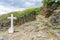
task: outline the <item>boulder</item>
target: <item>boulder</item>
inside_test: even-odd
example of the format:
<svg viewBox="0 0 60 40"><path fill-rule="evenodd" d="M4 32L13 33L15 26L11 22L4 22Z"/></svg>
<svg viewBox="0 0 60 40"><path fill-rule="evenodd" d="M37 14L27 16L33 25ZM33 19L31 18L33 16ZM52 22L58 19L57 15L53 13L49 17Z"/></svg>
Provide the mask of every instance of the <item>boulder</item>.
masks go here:
<svg viewBox="0 0 60 40"><path fill-rule="evenodd" d="M50 21L53 26L57 26L60 25L60 12L59 12L56 14L52 15Z"/></svg>

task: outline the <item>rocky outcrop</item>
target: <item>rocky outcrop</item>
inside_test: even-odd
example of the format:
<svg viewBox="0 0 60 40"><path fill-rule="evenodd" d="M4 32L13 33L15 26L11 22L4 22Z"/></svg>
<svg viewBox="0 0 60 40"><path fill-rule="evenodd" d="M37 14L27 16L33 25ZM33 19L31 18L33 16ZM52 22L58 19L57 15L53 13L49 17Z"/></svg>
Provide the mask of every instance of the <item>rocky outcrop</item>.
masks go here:
<svg viewBox="0 0 60 40"><path fill-rule="evenodd" d="M51 26L56 27L59 25L60 25L60 2L54 2L44 5L40 13L40 15L42 15L46 18L48 22Z"/></svg>
<svg viewBox="0 0 60 40"><path fill-rule="evenodd" d="M50 21L52 25L56 26L60 25L60 12L58 12L58 13L53 15Z"/></svg>
<svg viewBox="0 0 60 40"><path fill-rule="evenodd" d="M40 13L46 17L47 18L51 16L53 11L57 9L57 8L60 4L59 2L52 2L52 3L44 5L44 6Z"/></svg>
<svg viewBox="0 0 60 40"><path fill-rule="evenodd" d="M56 27L60 25L60 4L52 13L52 14L49 19L50 19L50 23L54 26L56 26Z"/></svg>

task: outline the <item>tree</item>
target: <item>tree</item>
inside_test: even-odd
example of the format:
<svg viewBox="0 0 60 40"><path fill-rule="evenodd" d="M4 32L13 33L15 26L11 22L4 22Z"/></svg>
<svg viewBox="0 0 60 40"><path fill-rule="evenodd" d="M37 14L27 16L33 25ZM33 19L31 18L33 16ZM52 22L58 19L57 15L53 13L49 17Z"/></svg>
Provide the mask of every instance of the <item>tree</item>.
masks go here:
<svg viewBox="0 0 60 40"><path fill-rule="evenodd" d="M43 4L48 4L53 1L51 0L43 0L43 2L42 0Z"/></svg>
<svg viewBox="0 0 60 40"><path fill-rule="evenodd" d="M59 1L60 3L60 0L58 0Z"/></svg>
<svg viewBox="0 0 60 40"><path fill-rule="evenodd" d="M43 4L48 4L54 1L56 1L60 2L60 0L43 0L43 2L42 0Z"/></svg>

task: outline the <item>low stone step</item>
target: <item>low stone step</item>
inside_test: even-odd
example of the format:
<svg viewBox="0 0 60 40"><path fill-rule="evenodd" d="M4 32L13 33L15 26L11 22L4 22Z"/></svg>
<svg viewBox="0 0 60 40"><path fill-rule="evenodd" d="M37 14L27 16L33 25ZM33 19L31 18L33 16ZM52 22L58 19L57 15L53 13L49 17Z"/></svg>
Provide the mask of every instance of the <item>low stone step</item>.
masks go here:
<svg viewBox="0 0 60 40"><path fill-rule="evenodd" d="M60 8L59 10L55 10L52 12L60 12Z"/></svg>
<svg viewBox="0 0 60 40"><path fill-rule="evenodd" d="M5 31L10 27L2 27L4 28L0 29L0 31Z"/></svg>

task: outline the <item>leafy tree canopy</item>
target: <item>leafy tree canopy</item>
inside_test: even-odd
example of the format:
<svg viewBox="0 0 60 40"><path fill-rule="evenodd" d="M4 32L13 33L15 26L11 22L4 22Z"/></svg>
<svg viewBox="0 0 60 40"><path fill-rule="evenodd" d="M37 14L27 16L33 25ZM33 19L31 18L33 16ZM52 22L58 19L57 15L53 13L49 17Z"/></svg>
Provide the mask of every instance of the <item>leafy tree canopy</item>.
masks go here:
<svg viewBox="0 0 60 40"><path fill-rule="evenodd" d="M48 4L52 2L53 1L59 1L60 3L60 0L43 0L43 2L42 0L43 4Z"/></svg>

